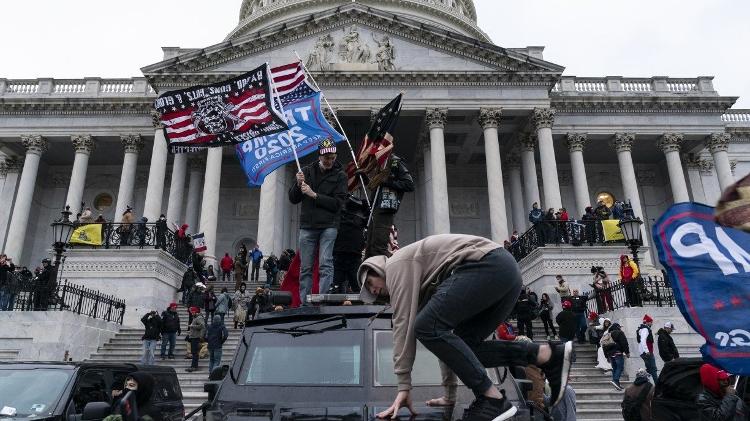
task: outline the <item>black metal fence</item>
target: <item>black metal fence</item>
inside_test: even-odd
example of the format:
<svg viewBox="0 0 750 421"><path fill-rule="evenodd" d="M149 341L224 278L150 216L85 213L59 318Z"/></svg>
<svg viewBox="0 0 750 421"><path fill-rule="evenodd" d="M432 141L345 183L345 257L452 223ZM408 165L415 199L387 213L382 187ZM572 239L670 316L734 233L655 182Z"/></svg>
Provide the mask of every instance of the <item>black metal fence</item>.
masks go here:
<svg viewBox="0 0 750 421"><path fill-rule="evenodd" d="M514 242L510 246L510 251L518 262L527 256L535 249L549 245L555 245L590 246L597 245L624 244L624 240L612 241L606 241L600 220L572 220L566 221L550 220L535 224L525 232Z"/></svg>
<svg viewBox="0 0 750 421"><path fill-rule="evenodd" d="M672 307L676 305L673 291L669 283L660 276L644 276L626 285L620 281L614 281L610 288L599 290L593 289L582 293L587 297L587 307L589 312L593 311L600 314L626 307L654 306L659 307Z"/></svg>
<svg viewBox="0 0 750 421"><path fill-rule="evenodd" d="M24 278L15 273L10 275L6 283L0 286L0 311L69 311L89 317L122 324L126 306L124 300L117 298L113 295L107 295L95 290L70 283L66 280L58 284L42 284L36 278L32 279Z"/></svg>
<svg viewBox="0 0 750 421"><path fill-rule="evenodd" d="M162 249L183 263L190 264L191 260L192 246L189 237L183 238L178 238L175 232L161 224L155 223L134 223L130 224L116 223L102 223L100 245L69 244L67 248L100 248L109 249L132 248L147 248ZM75 227L81 227L81 223Z"/></svg>

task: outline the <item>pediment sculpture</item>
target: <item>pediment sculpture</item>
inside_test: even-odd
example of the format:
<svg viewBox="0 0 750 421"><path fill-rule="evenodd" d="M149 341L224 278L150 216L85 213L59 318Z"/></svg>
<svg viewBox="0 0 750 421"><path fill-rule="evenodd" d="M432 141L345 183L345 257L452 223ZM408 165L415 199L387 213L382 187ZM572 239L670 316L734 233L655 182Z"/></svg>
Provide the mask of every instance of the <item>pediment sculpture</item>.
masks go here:
<svg viewBox="0 0 750 421"><path fill-rule="evenodd" d="M385 34L379 39L372 33L372 40L376 46L371 46L361 35L357 27L353 25L345 30L340 40L336 43L332 34L319 36L306 61L306 66L311 70L327 71L332 70L367 70L390 71L395 70L395 48L389 36ZM333 54L335 49L339 52L337 56Z"/></svg>

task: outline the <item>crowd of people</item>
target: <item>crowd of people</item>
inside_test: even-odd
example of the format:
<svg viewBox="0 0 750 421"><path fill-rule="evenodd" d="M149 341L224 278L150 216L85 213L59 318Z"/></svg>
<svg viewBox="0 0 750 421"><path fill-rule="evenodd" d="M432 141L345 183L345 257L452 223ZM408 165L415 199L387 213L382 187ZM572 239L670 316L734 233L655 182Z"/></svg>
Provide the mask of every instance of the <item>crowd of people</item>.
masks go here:
<svg viewBox="0 0 750 421"><path fill-rule="evenodd" d="M57 292L57 286L56 271L49 258L42 259L41 264L31 272L26 266L16 266L11 258L4 254L0 254L0 311L28 310L45 311L59 305L64 305Z"/></svg>

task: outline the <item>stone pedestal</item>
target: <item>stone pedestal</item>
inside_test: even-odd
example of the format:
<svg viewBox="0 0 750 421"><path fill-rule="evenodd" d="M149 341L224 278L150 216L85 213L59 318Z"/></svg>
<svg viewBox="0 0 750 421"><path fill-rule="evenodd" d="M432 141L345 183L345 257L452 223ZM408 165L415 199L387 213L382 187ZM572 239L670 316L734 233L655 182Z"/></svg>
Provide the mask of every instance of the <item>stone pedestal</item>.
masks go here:
<svg viewBox="0 0 750 421"><path fill-rule="evenodd" d="M112 294L126 301L126 308L123 325L130 327L141 327L140 318L149 311L156 310L160 312L166 309L169 304L177 300L177 295L186 266L162 250L148 249L121 249L117 250L71 250L66 253L67 258L62 269L62 278L72 283L96 290L104 294Z"/></svg>

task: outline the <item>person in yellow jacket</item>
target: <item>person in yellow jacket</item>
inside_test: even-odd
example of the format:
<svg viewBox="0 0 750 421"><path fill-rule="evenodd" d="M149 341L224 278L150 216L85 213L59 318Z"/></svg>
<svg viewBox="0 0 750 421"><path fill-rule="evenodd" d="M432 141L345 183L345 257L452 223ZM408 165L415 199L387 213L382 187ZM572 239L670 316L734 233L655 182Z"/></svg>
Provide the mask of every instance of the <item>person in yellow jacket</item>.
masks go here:
<svg viewBox="0 0 750 421"><path fill-rule="evenodd" d="M638 291L638 284L640 281L640 272L637 264L626 255L620 255L620 271L619 271L621 282L624 284L626 297L626 305L630 307L642 306L641 300Z"/></svg>

